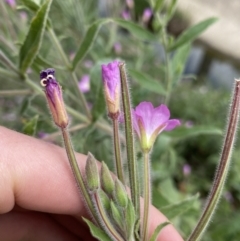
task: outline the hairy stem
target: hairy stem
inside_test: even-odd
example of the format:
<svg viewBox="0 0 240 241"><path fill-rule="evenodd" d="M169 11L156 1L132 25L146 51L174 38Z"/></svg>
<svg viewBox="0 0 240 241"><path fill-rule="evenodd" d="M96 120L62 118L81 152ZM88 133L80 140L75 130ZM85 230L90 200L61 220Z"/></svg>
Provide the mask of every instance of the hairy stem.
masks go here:
<svg viewBox="0 0 240 241"><path fill-rule="evenodd" d="M114 241L124 241L124 240L118 232L116 231L108 217L102 204L100 196L98 193L99 192L96 192L93 194L96 205L96 209L97 209L101 218L101 220L99 220L102 225L101 225L102 227Z"/></svg>
<svg viewBox="0 0 240 241"><path fill-rule="evenodd" d="M144 196L144 209L143 218L142 229L142 233L143 241L147 241L148 239L148 229L149 209L151 202L151 186L150 167L149 154L150 153L146 152L144 154Z"/></svg>
<svg viewBox="0 0 240 241"><path fill-rule="evenodd" d="M240 80L235 80L235 84L229 116L224 143L221 155L219 164L209 196L206 205L200 218L195 228L192 233L188 239L188 241L196 241L200 240L210 221L220 198L230 165L231 158L231 154L233 149L234 143L237 127L239 117L240 103Z"/></svg>
<svg viewBox="0 0 240 241"><path fill-rule="evenodd" d="M117 175L118 179L122 182L123 185L125 185L124 175L122 162L121 153L120 141L119 132L118 123L118 119L113 119L113 131L114 147L115 157L116 165Z"/></svg>
<svg viewBox="0 0 240 241"><path fill-rule="evenodd" d="M133 204L135 208L137 219L140 217L140 198L138 182L137 164L135 158L134 143L133 128L132 123L131 108L129 91L126 74L124 66L125 64L120 62L119 66L120 70L121 82L122 97L124 113L125 129L126 143L127 155L127 159L129 174L131 197Z"/></svg>
<svg viewBox="0 0 240 241"><path fill-rule="evenodd" d="M61 129L64 142L68 158L70 164L76 181L79 188L82 194L86 204L92 215L92 216L96 222L97 219L96 213L95 211L89 195L86 188L83 178L83 177L78 166L73 148L71 142L69 134L66 128L63 128Z"/></svg>

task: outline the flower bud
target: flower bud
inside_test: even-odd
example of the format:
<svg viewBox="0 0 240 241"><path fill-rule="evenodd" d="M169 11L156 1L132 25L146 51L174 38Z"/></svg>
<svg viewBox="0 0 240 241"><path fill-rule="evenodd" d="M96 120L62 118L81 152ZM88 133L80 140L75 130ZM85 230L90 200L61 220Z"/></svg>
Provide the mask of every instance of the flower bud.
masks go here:
<svg viewBox="0 0 240 241"><path fill-rule="evenodd" d="M96 161L93 155L92 155L89 151L88 156L86 163L85 170L86 176L86 180L88 188L89 191L94 192L98 190L100 186L99 177L98 169Z"/></svg>
<svg viewBox="0 0 240 241"><path fill-rule="evenodd" d="M114 182L112 178L111 174L107 166L104 162L102 162L101 173L101 180L102 188L107 194L107 195L111 197L113 195L114 187Z"/></svg>
<svg viewBox="0 0 240 241"><path fill-rule="evenodd" d="M48 104L49 107L54 121L56 125L62 128L66 128L68 124L69 120L67 115L62 96L62 89L61 87L55 78L55 70L50 68L40 72L41 85L45 88L45 92Z"/></svg>
<svg viewBox="0 0 240 241"><path fill-rule="evenodd" d="M120 82L121 84L120 75L119 65L118 61L114 61L106 65L102 65L102 78L104 86L104 90L106 102L110 118L117 118L119 114L120 106Z"/></svg>
<svg viewBox="0 0 240 241"><path fill-rule="evenodd" d="M111 206L111 215L113 219L116 223L119 228L123 230L124 225L124 221L125 221L122 216L120 211L117 207L113 201L112 200L110 204Z"/></svg>
<svg viewBox="0 0 240 241"><path fill-rule="evenodd" d="M126 191L122 183L117 179L116 178L115 185L115 196L114 196L118 205L123 208L126 208L128 203L128 196Z"/></svg>

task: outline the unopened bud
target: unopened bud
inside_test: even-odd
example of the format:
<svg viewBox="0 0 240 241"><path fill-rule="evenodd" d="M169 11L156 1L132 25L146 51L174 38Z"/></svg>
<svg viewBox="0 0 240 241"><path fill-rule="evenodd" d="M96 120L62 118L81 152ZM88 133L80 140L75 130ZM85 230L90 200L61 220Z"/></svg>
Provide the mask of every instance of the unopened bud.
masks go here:
<svg viewBox="0 0 240 241"><path fill-rule="evenodd" d="M41 85L45 88L45 92L48 104L49 107L54 121L56 125L62 128L66 128L68 124L69 120L66 111L64 103L62 96L62 89L61 87L55 78L55 70L50 68L40 72Z"/></svg>
<svg viewBox="0 0 240 241"><path fill-rule="evenodd" d="M88 157L86 163L85 170L86 176L86 180L89 191L93 192L98 190L100 186L99 177L98 169L96 161L94 157L91 153L88 153Z"/></svg>
<svg viewBox="0 0 240 241"><path fill-rule="evenodd" d="M123 208L126 208L128 203L128 196L124 186L123 185L118 179L116 179L115 184L115 196L114 196L119 206Z"/></svg>
<svg viewBox="0 0 240 241"><path fill-rule="evenodd" d="M107 193L107 195L111 197L113 195L114 187L114 182L110 172L107 166L104 162L102 162L101 171L101 182L103 190Z"/></svg>
<svg viewBox="0 0 240 241"><path fill-rule="evenodd" d="M115 202L111 201L111 215L113 219L116 223L119 228L123 229L124 225L123 224L124 221L122 220L124 220L121 214L121 213L114 203Z"/></svg>
<svg viewBox="0 0 240 241"><path fill-rule="evenodd" d="M106 65L102 65L102 81L103 79L105 97L109 115L112 118L118 118L120 111L120 83L121 83L119 65L118 61L114 61Z"/></svg>
<svg viewBox="0 0 240 241"><path fill-rule="evenodd" d="M110 200L106 193L101 189L99 189L98 193L100 197L102 204L105 210L108 211L110 210Z"/></svg>

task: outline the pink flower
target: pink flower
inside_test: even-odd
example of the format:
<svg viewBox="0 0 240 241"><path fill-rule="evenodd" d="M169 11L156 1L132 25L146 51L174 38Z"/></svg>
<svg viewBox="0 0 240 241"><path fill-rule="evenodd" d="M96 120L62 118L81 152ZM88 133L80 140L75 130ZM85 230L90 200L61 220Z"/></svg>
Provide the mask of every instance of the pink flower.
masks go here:
<svg viewBox="0 0 240 241"><path fill-rule="evenodd" d="M106 65L102 65L102 78L104 86L104 91L107 105L108 109L110 115L119 114L120 102L120 77L119 62L115 60L115 61L112 62Z"/></svg>
<svg viewBox="0 0 240 241"><path fill-rule="evenodd" d="M132 9L134 6L134 1L132 0L126 0L126 4L128 7L128 8Z"/></svg>
<svg viewBox="0 0 240 241"><path fill-rule="evenodd" d="M130 12L126 10L124 10L121 14L122 18L125 20L130 20L131 18Z"/></svg>
<svg viewBox="0 0 240 241"><path fill-rule="evenodd" d="M81 79L78 84L79 88L80 89L82 93L86 93L90 91L90 76L88 75L83 75Z"/></svg>
<svg viewBox="0 0 240 241"><path fill-rule="evenodd" d="M145 8L147 9L144 9L143 13L142 20L144 23L148 23L152 15L153 14L151 9L149 8Z"/></svg>
<svg viewBox="0 0 240 241"><path fill-rule="evenodd" d="M183 172L184 176L189 176L191 172L191 166L188 164L184 164L183 168Z"/></svg>
<svg viewBox="0 0 240 241"><path fill-rule="evenodd" d="M142 102L132 111L133 119L133 126L140 140L141 146L143 151L148 153L151 149L155 140L160 133L165 130L165 131L169 131L173 129L177 126L180 125L180 121L176 119L173 119L169 120L170 116L170 112L166 105L163 105L163 104L158 107L154 108L151 102Z"/></svg>
<svg viewBox="0 0 240 241"><path fill-rule="evenodd" d="M16 1L14 0L5 0L5 1L10 7L15 8L16 4Z"/></svg>

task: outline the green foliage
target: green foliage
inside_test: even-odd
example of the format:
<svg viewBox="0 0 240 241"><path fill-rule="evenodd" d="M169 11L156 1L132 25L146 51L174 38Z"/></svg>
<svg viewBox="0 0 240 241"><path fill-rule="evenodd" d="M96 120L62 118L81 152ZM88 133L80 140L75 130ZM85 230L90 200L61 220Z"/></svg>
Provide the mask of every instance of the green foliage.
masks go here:
<svg viewBox="0 0 240 241"><path fill-rule="evenodd" d="M169 222L165 222L160 224L159 224L154 231L154 232L151 237L149 241L157 241L157 238L162 229L169 224Z"/></svg>
<svg viewBox="0 0 240 241"><path fill-rule="evenodd" d="M173 204L164 207L163 206L161 210L170 220L177 216L181 215L193 206L194 202L198 199L199 195L198 194L194 196L177 203Z"/></svg>
<svg viewBox="0 0 240 241"><path fill-rule="evenodd" d="M19 65L21 73L24 74L28 68L32 63L38 52L40 48L44 32L49 11L52 1L50 0L46 0L46 1L39 9L31 23L28 33L24 42L20 50L19 57Z"/></svg>
<svg viewBox="0 0 240 241"><path fill-rule="evenodd" d="M165 213L185 238L191 231L198 218L211 186L222 143L222 138L229 101L229 93L223 90L214 90L202 79L196 76L196 81L183 80L184 68L191 49L191 42L215 22L216 18L211 18L189 27L175 39L166 31L167 24L177 11L175 0L170 1L168 6L164 0L156 0L154 8L155 16L147 25L141 22L141 13L149 4L145 1L136 2L136 8L130 9L131 21L118 18L125 8L117 1L113 1L114 6L106 12L98 8L95 0L77 2L73 0L43 1L41 7L31 0L22 0L20 4L24 5L25 20L20 18L20 10L8 8L0 10L0 15L9 17L2 24L0 28L1 39L0 44L0 124L24 133L37 136L42 132L52 136L56 131L51 121L39 83L39 71L45 68L52 67L56 69L58 79L62 85L64 98L70 115L73 141L76 150L85 154L91 151L98 160L104 160L113 171L115 169L112 160L112 134L105 108L100 70L100 65L116 58L125 61L129 75L133 106L142 101L152 101L155 106L165 102L165 98L169 97L169 107L171 111L171 118L181 118L182 126L171 132L162 133L157 140L152 153L153 204L164 213L164 206L171 207ZM240 190L239 185L240 179L238 171L240 167L239 158L240 150L238 142L233 157L233 167L226 185L227 194L231 195L232 201L222 200L210 228L203 240L234 240L239 232L238 224L240 219ZM76 94L78 90L76 84L83 74L89 74L91 79L91 92L83 94L86 101L92 105L90 120L84 115L83 104ZM132 203L128 201L127 209L129 234L132 234L133 222L135 215ZM111 240L101 230L89 221L87 221L93 235L101 240ZM110 199L103 191L101 195L104 208L110 212ZM191 165L192 172L186 176L182 170L185 164ZM157 235L165 224L160 224L151 240L156 240ZM137 158L139 163L142 157L136 140ZM121 51L116 52L115 43L121 43ZM50 139L55 143L61 143L59 136ZM167 79L168 74L172 89L169 94ZM26 81L20 81L19 73L25 74ZM154 25L158 18L158 13L162 23ZM169 57L168 68L165 57L165 53ZM193 195L200 192L201 200ZM4 91L10 91L8 96L4 96ZM126 150L123 148L124 159Z"/></svg>
<svg viewBox="0 0 240 241"><path fill-rule="evenodd" d="M87 224L89 228L91 233L93 236L94 237L101 241L111 241L112 239L108 237L108 236L103 230L99 228L90 221L84 218L83 219Z"/></svg>
<svg viewBox="0 0 240 241"><path fill-rule="evenodd" d="M169 49L167 50L172 51L185 44L191 42L197 37L210 26L218 20L217 18L209 18L191 27L183 32L169 48Z"/></svg>

